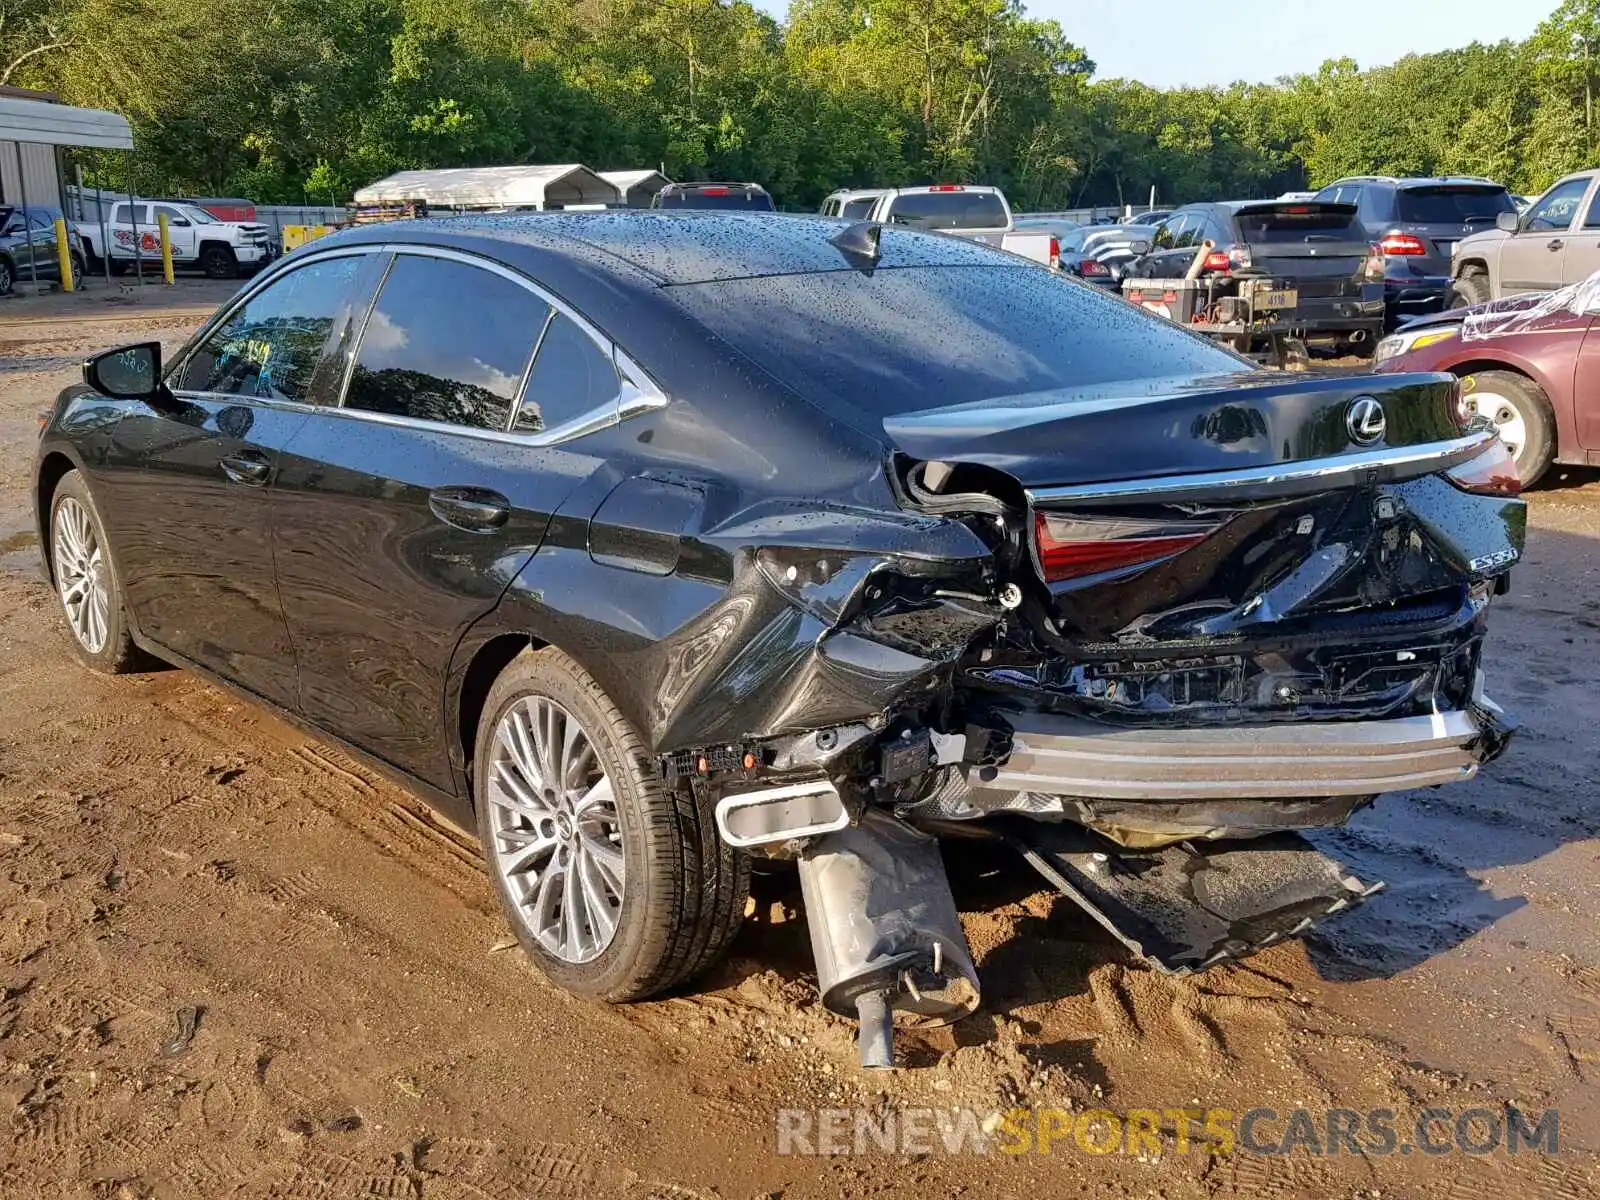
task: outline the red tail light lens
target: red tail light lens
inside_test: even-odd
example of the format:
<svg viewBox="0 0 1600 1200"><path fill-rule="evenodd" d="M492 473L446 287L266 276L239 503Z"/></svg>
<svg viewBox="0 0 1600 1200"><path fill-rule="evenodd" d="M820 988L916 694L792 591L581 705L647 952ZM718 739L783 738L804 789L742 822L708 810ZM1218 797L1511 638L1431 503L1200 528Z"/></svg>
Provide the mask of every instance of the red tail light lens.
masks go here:
<svg viewBox="0 0 1600 1200"><path fill-rule="evenodd" d="M1108 266L1096 259L1088 258L1080 261L1079 266L1079 274L1084 277L1097 277L1101 278L1109 276L1110 272Z"/></svg>
<svg viewBox="0 0 1600 1200"><path fill-rule="evenodd" d="M1203 266L1206 271L1221 273L1229 273L1231 265L1229 255L1226 251L1217 250L1209 253L1204 260Z"/></svg>
<svg viewBox="0 0 1600 1200"><path fill-rule="evenodd" d="M1050 265L1055 266L1059 265L1060 249L1059 239L1052 235L1049 240L1048 253Z"/></svg>
<svg viewBox="0 0 1600 1200"><path fill-rule="evenodd" d="M1054 582L1155 563L1200 543L1216 528L1212 523L1202 528L1173 522L1135 518L1104 518L1040 512L1035 514L1035 533L1038 562L1045 581Z"/></svg>
<svg viewBox="0 0 1600 1200"><path fill-rule="evenodd" d="M730 194L730 190L725 187L707 187L700 190L702 194L708 196L726 196Z"/></svg>
<svg viewBox="0 0 1600 1200"><path fill-rule="evenodd" d="M1386 256L1421 256L1427 254L1427 248L1420 238L1413 235L1401 233L1389 233L1379 242L1379 252Z"/></svg>
<svg viewBox="0 0 1600 1200"><path fill-rule="evenodd" d="M1481 454L1447 471L1447 478L1458 488L1469 493L1509 497L1520 495L1522 483L1514 458L1506 444L1497 438L1491 447Z"/></svg>
<svg viewBox="0 0 1600 1200"><path fill-rule="evenodd" d="M959 192L964 190L964 187L960 185L934 185L929 187L929 192Z"/></svg>

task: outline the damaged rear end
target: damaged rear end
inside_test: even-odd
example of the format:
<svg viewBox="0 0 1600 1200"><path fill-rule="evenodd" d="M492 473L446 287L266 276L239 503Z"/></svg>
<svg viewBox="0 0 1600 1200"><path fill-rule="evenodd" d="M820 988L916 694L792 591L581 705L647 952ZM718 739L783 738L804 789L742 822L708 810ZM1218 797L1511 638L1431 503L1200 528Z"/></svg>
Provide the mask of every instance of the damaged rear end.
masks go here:
<svg viewBox="0 0 1600 1200"><path fill-rule="evenodd" d="M949 1020L976 1003L976 981L942 874L916 856L885 853L884 816L933 835L984 830L1009 838L1051 883L1163 970L1192 971L1288 937L1376 892L1294 833L1341 822L1383 792L1466 780L1504 748L1511 727L1484 692L1480 666L1487 608L1523 549L1523 510L1512 460L1496 437L1462 422L1454 380L1439 376L1320 377L1251 373L1146 385L1131 399L1110 388L908 412L884 422L898 450L892 467L905 511L968 531L987 553L957 560L888 553L859 559L854 587L839 588L817 647L848 640L865 679L875 654L919 665L862 720L738 746L739 770L714 780L719 826L730 843L797 854L810 911L846 916L812 923L825 993L840 1012L881 1013L879 1001ZM775 559L765 574L792 589L797 575Z"/></svg>

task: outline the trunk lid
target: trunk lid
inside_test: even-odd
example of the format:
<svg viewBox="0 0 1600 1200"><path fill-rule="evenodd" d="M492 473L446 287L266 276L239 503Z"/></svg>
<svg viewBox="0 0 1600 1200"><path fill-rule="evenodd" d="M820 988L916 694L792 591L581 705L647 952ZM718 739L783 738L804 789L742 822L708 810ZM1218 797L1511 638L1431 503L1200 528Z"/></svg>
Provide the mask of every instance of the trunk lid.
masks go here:
<svg viewBox="0 0 1600 1200"><path fill-rule="evenodd" d="M1273 275L1300 278L1356 277L1372 252L1371 241L1358 221L1356 206L1329 202L1264 202L1240 206L1234 217L1239 242L1250 249L1254 269Z"/></svg>
<svg viewBox="0 0 1600 1200"><path fill-rule="evenodd" d="M1006 472L1025 487L1148 479L1167 475L1262 468L1372 449L1420 446L1461 436L1454 412L1457 385L1452 376L1429 373L1323 376L1242 369L1238 374L1144 379L920 409L883 418L884 428L899 449L914 459L980 464ZM1383 409L1384 432L1371 442L1356 441L1348 421L1353 403L1369 396Z"/></svg>

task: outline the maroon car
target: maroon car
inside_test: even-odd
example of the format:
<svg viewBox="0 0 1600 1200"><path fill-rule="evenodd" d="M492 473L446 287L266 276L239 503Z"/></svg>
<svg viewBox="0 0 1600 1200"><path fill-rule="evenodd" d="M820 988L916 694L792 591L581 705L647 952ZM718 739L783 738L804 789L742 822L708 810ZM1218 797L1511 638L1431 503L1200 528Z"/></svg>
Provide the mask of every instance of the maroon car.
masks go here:
<svg viewBox="0 0 1600 1200"><path fill-rule="evenodd" d="M1511 449L1524 484L1532 484L1553 462L1600 466L1600 272L1589 279L1554 292L1524 294L1464 309L1457 309L1412 322L1378 344L1374 365L1376 372L1448 371L1462 379L1462 400L1470 410L1491 420Z"/></svg>

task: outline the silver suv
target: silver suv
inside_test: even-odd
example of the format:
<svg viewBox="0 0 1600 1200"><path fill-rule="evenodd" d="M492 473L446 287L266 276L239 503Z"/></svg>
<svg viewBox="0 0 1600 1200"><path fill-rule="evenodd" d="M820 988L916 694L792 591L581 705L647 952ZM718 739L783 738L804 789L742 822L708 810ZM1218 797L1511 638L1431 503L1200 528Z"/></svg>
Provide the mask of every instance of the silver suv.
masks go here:
<svg viewBox="0 0 1600 1200"><path fill-rule="evenodd" d="M1561 178L1521 214L1501 214L1497 228L1460 240L1452 257L1452 306L1469 305L1519 293L1548 290L1583 280L1600 269L1600 194L1596 194L1600 170L1589 170Z"/></svg>

